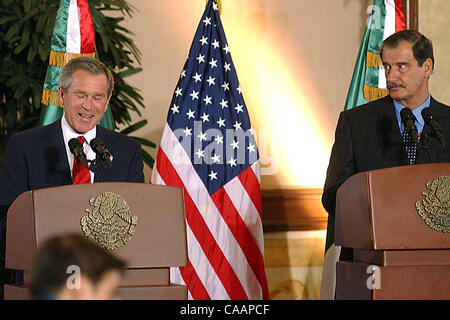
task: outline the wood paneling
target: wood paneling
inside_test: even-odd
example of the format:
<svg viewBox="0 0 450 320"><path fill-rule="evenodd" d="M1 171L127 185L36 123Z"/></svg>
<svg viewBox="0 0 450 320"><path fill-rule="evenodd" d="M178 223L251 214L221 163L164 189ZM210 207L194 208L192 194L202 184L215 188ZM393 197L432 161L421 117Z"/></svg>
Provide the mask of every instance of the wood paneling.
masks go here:
<svg viewBox="0 0 450 320"><path fill-rule="evenodd" d="M409 29L418 31L418 0L402 0L402 6L405 16L406 20L409 16L409 23L407 22L407 26L409 25ZM408 1L409 3L409 9L408 6Z"/></svg>
<svg viewBox="0 0 450 320"><path fill-rule="evenodd" d="M264 231L281 231L304 230L321 230L326 229L327 223L327 213L323 208L321 202L322 189L310 189L300 188L298 189L288 189L262 190L262 211Z"/></svg>

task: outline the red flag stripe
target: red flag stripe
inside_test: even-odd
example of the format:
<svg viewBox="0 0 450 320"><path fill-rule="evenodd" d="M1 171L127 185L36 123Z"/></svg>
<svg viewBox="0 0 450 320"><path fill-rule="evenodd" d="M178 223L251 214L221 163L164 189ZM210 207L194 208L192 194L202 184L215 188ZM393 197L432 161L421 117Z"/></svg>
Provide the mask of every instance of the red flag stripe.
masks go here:
<svg viewBox="0 0 450 320"><path fill-rule="evenodd" d="M203 278L202 285L209 284L209 287L204 286L210 297L214 297L222 299L230 299L225 289L213 268L211 266L200 245L190 229L189 224L186 225L187 233L188 254L190 258L190 262L195 271L195 265L199 269L195 272L198 274L200 272ZM183 285L186 285L185 281L181 275L180 268L174 266L171 270L171 282ZM153 178L153 183L164 185L166 184L160 176L155 165L153 169L152 180ZM191 293L189 299L193 298ZM202 299L201 297L194 299Z"/></svg>
<svg viewBox="0 0 450 320"><path fill-rule="evenodd" d="M197 274L195 270L190 261L189 260L188 266L179 268L182 278L185 283L189 283L188 287L190 292L193 299L198 300L209 300L211 299L206 289Z"/></svg>
<svg viewBox="0 0 450 320"><path fill-rule="evenodd" d="M264 269L264 260L260 250L253 237L250 233L245 223L242 219L239 212L237 211L228 195L224 189L219 189L212 197L213 200L221 213L223 217L247 258L248 262L251 267L253 272L258 280L259 286L254 285L249 292L260 292L260 287L262 287L263 295L268 299L268 288L264 286L267 282ZM249 281L250 284L258 284L252 281Z"/></svg>
<svg viewBox="0 0 450 320"><path fill-rule="evenodd" d="M247 296L239 280L217 243L196 207L185 187L178 174L167 157L164 151L160 148L157 155L157 168L158 172L167 185L184 187L186 219L188 224L201 246L211 265L220 279L231 299L247 299ZM190 283L185 280L186 284L190 287Z"/></svg>
<svg viewBox="0 0 450 320"><path fill-rule="evenodd" d="M239 179L250 197L261 218L262 216L261 192L259 190L260 183L252 168L253 166L238 175Z"/></svg>
<svg viewBox="0 0 450 320"><path fill-rule="evenodd" d="M183 280L184 284L189 283L188 289L193 299L198 300L209 300L211 299L206 289L197 274L190 260L188 258L188 264L186 267L182 267L178 268L178 272ZM167 185L163 178L159 174L159 172L156 172L159 181L155 181L159 184ZM157 170L156 165L154 170ZM159 151L158 154L159 156ZM189 242L189 237L188 240Z"/></svg>
<svg viewBox="0 0 450 320"><path fill-rule="evenodd" d="M262 242L257 239L263 239L264 235L263 234L261 217L260 216L245 188L239 179L236 177L227 183L223 187L227 193L234 207L235 208L245 224L246 228L253 238L258 245L260 251L263 255L264 250L264 246ZM252 170L249 167L248 170Z"/></svg>
<svg viewBox="0 0 450 320"><path fill-rule="evenodd" d="M406 27L405 17L403 12L402 5L402 1L400 0L395 0L395 32L397 32L405 29Z"/></svg>
<svg viewBox="0 0 450 320"><path fill-rule="evenodd" d="M78 12L78 18L79 20L81 44L80 45L80 53L91 53L95 52L95 40L94 27L89 7L87 0L77 0L77 4L79 9Z"/></svg>

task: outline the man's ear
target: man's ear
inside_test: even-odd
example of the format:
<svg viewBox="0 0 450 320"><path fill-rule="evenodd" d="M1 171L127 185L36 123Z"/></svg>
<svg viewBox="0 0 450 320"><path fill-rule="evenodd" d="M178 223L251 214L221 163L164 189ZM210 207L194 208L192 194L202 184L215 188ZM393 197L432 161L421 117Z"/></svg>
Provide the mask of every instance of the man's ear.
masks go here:
<svg viewBox="0 0 450 320"><path fill-rule="evenodd" d="M425 73L425 77L429 78L430 77L433 70L433 60L432 62L431 58L427 58L424 63L423 62L422 68L424 68Z"/></svg>
<svg viewBox="0 0 450 320"><path fill-rule="evenodd" d="M104 111L103 112L105 113L109 105L110 100L112 95L112 93L111 93L107 100Z"/></svg>
<svg viewBox="0 0 450 320"><path fill-rule="evenodd" d="M64 106L64 95L65 95L64 91L60 85L58 88L58 96L59 102L61 106Z"/></svg>

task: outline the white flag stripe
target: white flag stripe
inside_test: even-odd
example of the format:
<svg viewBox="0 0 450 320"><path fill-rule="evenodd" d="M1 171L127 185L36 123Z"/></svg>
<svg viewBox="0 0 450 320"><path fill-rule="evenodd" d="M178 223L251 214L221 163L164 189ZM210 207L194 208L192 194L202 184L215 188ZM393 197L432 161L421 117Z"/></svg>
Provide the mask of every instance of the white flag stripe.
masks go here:
<svg viewBox="0 0 450 320"><path fill-rule="evenodd" d="M255 283L259 286L259 283L248 262L246 257L211 198L202 181L201 181L189 160L190 165L179 166L174 167L188 192L199 211L210 231L215 237L217 243L242 285L248 297L254 288L248 288ZM164 152L171 163L173 163L171 158L173 153L180 157L182 152L189 159L183 148L169 126L166 124L161 141L160 147ZM187 163L188 161L182 161L182 163Z"/></svg>
<svg viewBox="0 0 450 320"><path fill-rule="evenodd" d="M383 40L385 39L394 33L395 33L395 20L396 16L395 7L395 1L393 0L385 0L385 16L384 31Z"/></svg>
<svg viewBox="0 0 450 320"><path fill-rule="evenodd" d="M224 188L245 224L246 224L247 228L253 237L260 250L261 254L264 252L262 240L263 238L263 233L261 220L258 212L247 192L238 177L236 177L223 186Z"/></svg>
<svg viewBox="0 0 450 320"><path fill-rule="evenodd" d="M162 178L157 170L157 160L155 160L154 165L152 171L152 175L151 180L153 184L163 185L167 185L166 184Z"/></svg>
<svg viewBox="0 0 450 320"><path fill-rule="evenodd" d="M182 285L186 285L181 275L179 267L171 267L170 270L170 283L172 283Z"/></svg>
<svg viewBox="0 0 450 320"><path fill-rule="evenodd" d="M81 54L81 35L79 21L78 9L77 0L71 0L68 11L67 31L66 44L66 51L69 53L74 53Z"/></svg>
<svg viewBox="0 0 450 320"><path fill-rule="evenodd" d="M395 19L396 15L395 10L395 1L393 0L385 0L385 8L384 27L383 40L385 39L394 33L395 33ZM378 88L382 89L386 89L387 88L386 83L386 81L384 69L380 68L378 71L379 74L378 79Z"/></svg>

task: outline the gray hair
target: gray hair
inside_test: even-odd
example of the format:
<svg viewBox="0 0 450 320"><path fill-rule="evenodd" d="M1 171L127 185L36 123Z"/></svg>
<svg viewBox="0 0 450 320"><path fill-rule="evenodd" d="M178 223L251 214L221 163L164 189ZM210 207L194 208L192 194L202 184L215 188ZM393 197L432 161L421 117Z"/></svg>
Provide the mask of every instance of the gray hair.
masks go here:
<svg viewBox="0 0 450 320"><path fill-rule="evenodd" d="M104 64L98 60L87 56L82 56L84 57L73 58L66 64L61 73L60 80L60 85L65 92L70 86L72 81L72 77L75 71L82 70L87 72L93 75L99 75L104 74L107 79L107 87L108 97L110 96L114 87L114 79L112 74L109 68Z"/></svg>

